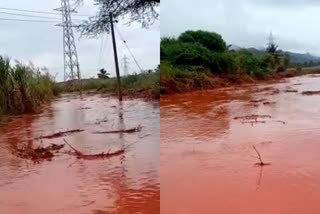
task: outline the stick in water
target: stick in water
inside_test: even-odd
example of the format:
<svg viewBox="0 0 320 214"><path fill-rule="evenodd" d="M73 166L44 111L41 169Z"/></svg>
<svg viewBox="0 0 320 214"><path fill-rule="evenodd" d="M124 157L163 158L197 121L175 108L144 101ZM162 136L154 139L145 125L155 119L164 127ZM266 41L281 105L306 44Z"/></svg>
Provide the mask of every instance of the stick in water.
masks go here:
<svg viewBox="0 0 320 214"><path fill-rule="evenodd" d="M63 139L66 144L73 150L74 150L77 155L82 156L83 154L73 147L64 139Z"/></svg>
<svg viewBox="0 0 320 214"><path fill-rule="evenodd" d="M260 161L261 162L256 164L258 165L263 166L265 165L269 165L270 164L266 163L263 162L260 154L254 145L253 146L253 147L257 154Z"/></svg>

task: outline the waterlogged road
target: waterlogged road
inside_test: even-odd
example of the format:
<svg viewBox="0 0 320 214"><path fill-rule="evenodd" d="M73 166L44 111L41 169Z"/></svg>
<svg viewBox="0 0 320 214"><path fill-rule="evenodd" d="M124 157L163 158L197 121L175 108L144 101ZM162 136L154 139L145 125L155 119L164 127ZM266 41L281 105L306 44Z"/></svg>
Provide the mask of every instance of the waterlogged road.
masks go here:
<svg viewBox="0 0 320 214"><path fill-rule="evenodd" d="M156 214L160 213L159 149L160 138L159 129L159 102L146 102L137 100L125 101L120 105L115 98L95 96L85 96L81 99L73 95L65 95L44 108L42 114L10 117L0 123L0 213L21 214L88 214L92 213L97 214L117 213L121 214L138 213ZM86 131L65 137L67 141L79 150L87 154L106 152L110 149L116 150L131 145L125 154L109 159L85 160L78 160L73 156L63 153L59 154L50 161L35 163L19 158L12 154L16 146L41 144L33 138L59 131L71 130L72 129L82 129ZM118 134L96 135L91 132L99 131L114 130L132 128L138 125L142 126L141 132L128 134ZM46 145L53 143L59 144L63 143L63 138L43 140L42 144ZM70 150L67 146L64 150Z"/></svg>
<svg viewBox="0 0 320 214"><path fill-rule="evenodd" d="M214 213L223 214L243 213L248 214L282 214L286 213L295 214L307 213L316 214L320 212L320 109L320 96L305 96L300 93L309 90L315 91L320 89L320 77L304 76L290 79L286 82L233 88L168 96L161 98L161 214L189 214L193 213L210 214ZM258 161L253 145L258 149L262 156L263 161L272 164L264 167L254 166Z"/></svg>

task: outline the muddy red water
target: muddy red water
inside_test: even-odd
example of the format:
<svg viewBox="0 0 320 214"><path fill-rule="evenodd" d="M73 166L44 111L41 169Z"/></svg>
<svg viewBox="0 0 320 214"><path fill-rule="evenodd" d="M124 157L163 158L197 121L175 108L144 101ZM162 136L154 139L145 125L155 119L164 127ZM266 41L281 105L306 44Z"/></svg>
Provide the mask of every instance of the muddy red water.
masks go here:
<svg viewBox="0 0 320 214"><path fill-rule="evenodd" d="M320 91L320 81L319 77L304 76L290 79L286 82L233 88L161 97L161 214L187 214L191 213L212 214L232 214L236 213L251 214L299 214L303 213L314 214L320 213L320 122L320 96L303 96L302 91ZM254 165L259 161L253 145L258 149L264 162L272 164L262 167Z"/></svg>
<svg viewBox="0 0 320 214"><path fill-rule="evenodd" d="M146 102L139 100L124 101L121 106L114 98L97 96L85 96L81 99L73 95L66 95L45 106L42 114L34 115L25 115L5 118L0 124L0 213L21 214L49 214L66 213L71 214L138 213L160 213L159 155L160 132L159 115L159 102ZM42 143L33 139L59 131L72 130L70 129L82 129L86 131L63 137L73 146L82 152L87 154L105 152L122 148L130 145L125 154L110 159L78 160L73 156L64 153L60 153L50 161L35 163L14 156L12 152L16 145L32 144L36 145ZM116 130L136 127L142 125L142 131L133 133L119 133L99 135L92 133L96 131ZM42 144L47 145L51 143L63 144L63 138L55 138L53 139L44 139ZM64 150L70 150L67 146Z"/></svg>

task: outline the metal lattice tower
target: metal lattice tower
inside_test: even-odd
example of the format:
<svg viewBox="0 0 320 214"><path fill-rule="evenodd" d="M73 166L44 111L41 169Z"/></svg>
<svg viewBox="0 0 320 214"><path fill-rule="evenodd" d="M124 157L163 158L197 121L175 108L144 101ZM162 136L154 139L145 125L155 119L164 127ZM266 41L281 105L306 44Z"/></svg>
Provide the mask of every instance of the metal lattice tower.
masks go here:
<svg viewBox="0 0 320 214"><path fill-rule="evenodd" d="M124 55L123 60L123 66L124 72L124 76L126 76L130 73L128 73L128 68L129 60L126 55Z"/></svg>
<svg viewBox="0 0 320 214"><path fill-rule="evenodd" d="M64 63L64 81L80 79L81 77L79 64L77 52L75 42L73 31L73 26L71 17L71 13L77 12L73 9L71 9L69 0L61 0L61 8L56 9L56 10L61 12L62 14L62 23L57 25L63 27L63 41Z"/></svg>

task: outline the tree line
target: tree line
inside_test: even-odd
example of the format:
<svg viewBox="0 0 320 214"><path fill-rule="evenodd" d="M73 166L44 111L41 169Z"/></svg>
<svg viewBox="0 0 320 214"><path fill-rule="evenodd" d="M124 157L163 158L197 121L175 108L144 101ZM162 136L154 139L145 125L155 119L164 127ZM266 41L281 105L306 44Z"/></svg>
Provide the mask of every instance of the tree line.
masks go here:
<svg viewBox="0 0 320 214"><path fill-rule="evenodd" d="M167 63L187 71L209 71L213 74L244 74L252 76L254 78L260 79L277 72L282 72L287 69L290 63L289 57L281 51L274 41L271 34L265 53L259 56L255 55L244 49L236 50L230 50L231 45L227 45L221 35L214 32L202 31L203 30L193 31L190 30L183 33L176 38L165 37L161 39L161 44L160 49L162 62Z"/></svg>

